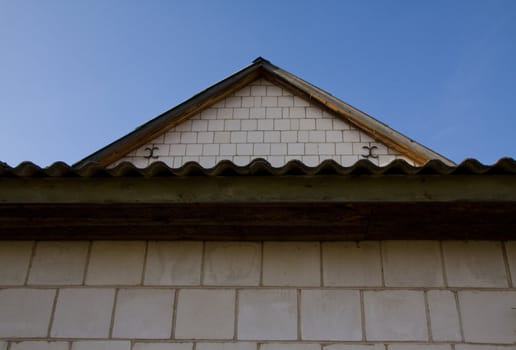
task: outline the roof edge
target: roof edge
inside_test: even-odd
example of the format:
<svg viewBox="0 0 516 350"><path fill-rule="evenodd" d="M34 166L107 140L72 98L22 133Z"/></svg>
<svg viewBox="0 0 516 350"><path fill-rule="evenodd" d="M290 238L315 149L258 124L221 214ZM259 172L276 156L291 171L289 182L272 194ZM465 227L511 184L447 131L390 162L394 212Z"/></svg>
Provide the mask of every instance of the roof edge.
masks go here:
<svg viewBox="0 0 516 350"><path fill-rule="evenodd" d="M199 92L193 96L161 114L139 126L134 130L116 140L82 159L73 164L73 166L82 166L90 162L97 162L103 165L108 165L104 159L109 158L109 155L120 153L119 148L125 148L139 136L145 140L152 139L153 136L173 127L189 117L197 110L201 110L219 101L234 90L238 89L239 85L244 85L253 81L258 77L258 71L264 64L270 62L260 57L258 57L254 62L211 86ZM116 161L126 154L122 154L119 158L116 158L110 162ZM233 88L224 94L224 89ZM233 87L238 81L242 82L235 87ZM171 123L171 119L174 119L172 125L167 125ZM182 118L176 118L181 115L185 116ZM139 142L138 145L146 142Z"/></svg>
<svg viewBox="0 0 516 350"><path fill-rule="evenodd" d="M354 125L376 139L411 159L423 164L430 160L437 159L450 166L456 165L453 161L413 140L376 119L319 88L292 74L274 65L262 57L258 57L249 65L217 83L198 93L189 99L143 124L124 136L77 162L73 166L81 167L90 162L96 162L106 166L118 160L131 151L145 144L162 133L172 128L195 114L219 101L238 89L261 77L278 83L298 95L313 101Z"/></svg>
<svg viewBox="0 0 516 350"><path fill-rule="evenodd" d="M132 163L124 162L111 169L96 162L90 162L80 166L71 166L63 162L55 162L50 166L42 168L31 162L23 162L15 167L0 163L0 179L5 178L69 178L80 177L85 178L98 177L171 177L206 176L210 177L229 176L308 176L331 175L341 176L372 175L376 176L395 175L409 176L416 175L444 175L448 176L463 175L487 176L492 175L516 175L516 160L509 158L502 158L492 165L485 165L474 159L467 159L455 166L450 166L440 160L432 160L421 166L413 166L401 159L395 160L384 166L377 166L370 161L363 159L350 166L343 166L332 160L328 159L313 167L308 166L297 160L293 160L280 167L273 167L266 159L255 159L245 166L238 166L228 160L221 161L211 168L205 168L195 162L188 162L178 168L172 168L159 161L153 163L145 168L137 168Z"/></svg>
<svg viewBox="0 0 516 350"><path fill-rule="evenodd" d="M263 62L264 67L267 71L272 72L286 83L297 88L302 92L308 92L306 97L311 100L316 100L324 107L331 110L338 115L343 116L346 120L372 136L373 138L378 139L403 154L423 164L428 161L434 159L440 160L446 164L452 166L456 164L455 162L408 137L375 118L343 101L324 90L274 65L267 61Z"/></svg>

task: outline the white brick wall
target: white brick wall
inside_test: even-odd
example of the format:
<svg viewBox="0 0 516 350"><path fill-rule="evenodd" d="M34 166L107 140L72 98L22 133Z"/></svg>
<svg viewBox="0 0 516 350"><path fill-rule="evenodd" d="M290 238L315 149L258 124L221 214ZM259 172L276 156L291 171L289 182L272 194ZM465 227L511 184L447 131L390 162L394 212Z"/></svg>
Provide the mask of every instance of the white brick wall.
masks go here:
<svg viewBox="0 0 516 350"><path fill-rule="evenodd" d="M193 343L187 343L189 342L181 343L169 343L171 342L155 343L142 342L140 343L135 343L133 350L192 350L193 348Z"/></svg>
<svg viewBox="0 0 516 350"><path fill-rule="evenodd" d="M298 310L297 306L298 294L295 289L272 289L262 290L257 289L253 290L244 290L239 293L238 336L239 339L253 340L293 340L298 339Z"/></svg>
<svg viewBox="0 0 516 350"><path fill-rule="evenodd" d="M471 345L457 344L455 348L457 350L515 350L516 346L506 346L486 345Z"/></svg>
<svg viewBox="0 0 516 350"><path fill-rule="evenodd" d="M41 341L24 341L22 342L16 342L12 343L10 349L13 350L69 350L69 342Z"/></svg>
<svg viewBox="0 0 516 350"><path fill-rule="evenodd" d="M264 344L260 344L260 350L319 350L320 348L321 347L317 344L311 344L295 343L291 344L277 343L268 343Z"/></svg>
<svg viewBox="0 0 516 350"><path fill-rule="evenodd" d="M71 350L131 350L131 345L130 341L118 341L83 341L73 342Z"/></svg>
<svg viewBox="0 0 516 350"><path fill-rule="evenodd" d="M443 250L448 282L449 286L468 287L508 287L508 282L507 273L502 252L502 242L488 242L472 241L468 242L460 241L448 241L443 243Z"/></svg>
<svg viewBox="0 0 516 350"><path fill-rule="evenodd" d="M512 281L516 273L514 261L514 242L466 241L272 242L171 242L141 241L123 242L2 242L0 259L13 263L10 267L0 266L0 350L24 349L93 350L208 350L312 349L325 350L418 350L488 350L513 349L516 342L516 292Z"/></svg>
<svg viewBox="0 0 516 350"><path fill-rule="evenodd" d="M86 277L86 284L93 285L111 285L115 284L132 285L137 285L141 283L143 264L146 245L142 242L126 241L97 241L92 244L91 251L91 256L88 267Z"/></svg>
<svg viewBox="0 0 516 350"><path fill-rule="evenodd" d="M236 342L232 343L196 343L196 350L257 350L257 343L247 342Z"/></svg>
<svg viewBox="0 0 516 350"><path fill-rule="evenodd" d="M438 241L388 241L383 243L383 262L386 286L403 286L407 287L428 286L438 287L444 285L441 260L440 255L440 246Z"/></svg>
<svg viewBox="0 0 516 350"><path fill-rule="evenodd" d="M234 290L226 289L186 289L179 292L175 332L175 337L179 339L232 339L234 334L235 312L235 299L236 295Z"/></svg>
<svg viewBox="0 0 516 350"><path fill-rule="evenodd" d="M312 167L327 159L332 159L347 167L362 158L367 152L363 147L377 146L373 152L379 158L368 158L375 164L384 165L397 158L405 159L400 154L377 142L369 136L346 122L324 111L315 105L298 97L293 96L290 92L262 79L254 82L160 136L151 142L130 153L125 157L111 165L126 161L133 162L136 166L144 167L157 160L162 161L170 166L177 167L189 161L195 161L206 167L211 167L221 160L230 160L239 165L246 165L251 160L257 158L267 159L273 166L280 166L292 159L297 159ZM154 154L160 158L151 160L144 158L148 154L147 147L158 147Z"/></svg>
<svg viewBox="0 0 516 350"><path fill-rule="evenodd" d="M29 284L38 284L42 285L49 284L73 285L82 284L85 269L89 243L87 242L38 242L36 246L35 253L32 261L32 265L28 281ZM54 271L50 275L48 271Z"/></svg>
<svg viewBox="0 0 516 350"><path fill-rule="evenodd" d="M260 281L261 251L261 244L252 242L206 242L204 262L204 270L203 281L205 285L224 285L257 286Z"/></svg>
<svg viewBox="0 0 516 350"><path fill-rule="evenodd" d="M515 313L514 304L516 300L516 291L462 291L458 293L462 319L465 341L476 343L516 343L515 320Z"/></svg>
<svg viewBox="0 0 516 350"><path fill-rule="evenodd" d="M334 344L330 345L323 345L322 349L325 350L385 350L386 346L383 344L372 344L366 345L358 344L360 345L338 344Z"/></svg>
<svg viewBox="0 0 516 350"><path fill-rule="evenodd" d="M516 287L516 241L508 241L510 242L505 242L505 247L507 255L508 263L510 267L511 275L512 281L511 279L512 287Z"/></svg>
<svg viewBox="0 0 516 350"><path fill-rule="evenodd" d="M174 301L174 291L163 289L122 289L118 292L114 318L114 325L112 333L114 338L134 338L157 339L169 339L171 335L172 323L172 313Z"/></svg>
<svg viewBox="0 0 516 350"><path fill-rule="evenodd" d="M366 330L365 328L366 339L375 341L384 340L406 340L427 341L428 337L424 297L424 293L420 291L388 290L390 291L364 291L364 317L366 321Z"/></svg>
<svg viewBox="0 0 516 350"><path fill-rule="evenodd" d="M108 338L110 331L110 324L114 302L115 290L111 288L107 289L81 288L79 289L60 289L58 297L51 329L50 334L52 338Z"/></svg>
<svg viewBox="0 0 516 350"><path fill-rule="evenodd" d="M456 296L455 292L444 290L431 290L427 292L427 296L429 315L429 321L431 325L431 332L434 341L461 341L460 322L457 305L455 300Z"/></svg>
<svg viewBox="0 0 516 350"><path fill-rule="evenodd" d="M25 282L33 248L35 242L13 241L2 241L0 244L0 281L5 285L23 285Z"/></svg>
<svg viewBox="0 0 516 350"><path fill-rule="evenodd" d="M449 350L451 349L451 345L438 344L427 345L429 344L390 344L392 345L388 345L388 349L391 350L413 350L411 349L418 350Z"/></svg>
<svg viewBox="0 0 516 350"><path fill-rule="evenodd" d="M150 241L148 246L144 284L149 285L200 285L202 254L203 244L199 242L162 242Z"/></svg>
<svg viewBox="0 0 516 350"><path fill-rule="evenodd" d="M264 261L263 264L263 283L267 285L280 286L321 286L320 267L320 244L317 242L265 242L263 250Z"/></svg>
<svg viewBox="0 0 516 350"><path fill-rule="evenodd" d="M303 290L301 293L300 313L301 333L303 340L337 340L358 341L362 340L362 329L360 303L360 293L357 291L339 290Z"/></svg>
<svg viewBox="0 0 516 350"><path fill-rule="evenodd" d="M323 281L325 286L345 287L370 286L378 286L382 285L382 270L380 256L380 246L378 242L322 242L323 264Z"/></svg>
<svg viewBox="0 0 516 350"><path fill-rule="evenodd" d="M52 289L0 289L0 337L10 338L13 337L46 337L48 333L48 329L54 303L56 291Z"/></svg>

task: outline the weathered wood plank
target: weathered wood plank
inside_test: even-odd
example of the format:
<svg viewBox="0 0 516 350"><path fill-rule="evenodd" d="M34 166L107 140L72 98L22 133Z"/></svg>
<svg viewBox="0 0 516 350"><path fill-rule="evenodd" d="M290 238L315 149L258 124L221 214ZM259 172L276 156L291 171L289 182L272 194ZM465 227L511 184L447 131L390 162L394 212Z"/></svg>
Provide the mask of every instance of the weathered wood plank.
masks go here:
<svg viewBox="0 0 516 350"><path fill-rule="evenodd" d="M412 203L368 203L360 202L343 204L327 203L257 203L157 204L23 204L0 205L0 239L157 239L172 240L183 239L204 240L349 240L412 239L516 239L516 207L515 203L499 202L480 203L468 202Z"/></svg>
<svg viewBox="0 0 516 350"><path fill-rule="evenodd" d="M71 177L67 178L0 178L0 203L220 203L237 203L241 202L272 203L318 202L329 203L368 202L430 202L453 201L479 201L516 202L516 177L509 175L493 175L483 176L461 175L444 176L434 175L414 175L408 176L392 175L370 176L291 176L223 176L211 177L201 176L153 178L140 177L90 178Z"/></svg>

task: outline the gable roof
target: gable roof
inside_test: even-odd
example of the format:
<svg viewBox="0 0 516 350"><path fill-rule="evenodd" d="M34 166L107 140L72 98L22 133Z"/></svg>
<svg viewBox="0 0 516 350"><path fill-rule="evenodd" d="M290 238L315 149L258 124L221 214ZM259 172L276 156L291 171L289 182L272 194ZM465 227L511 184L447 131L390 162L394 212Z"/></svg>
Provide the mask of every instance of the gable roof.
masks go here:
<svg viewBox="0 0 516 350"><path fill-rule="evenodd" d="M259 57L252 64L201 92L184 102L144 124L133 131L76 163L74 166L81 167L90 162L94 162L106 166L120 159L133 150L145 144L189 118L223 99L241 88L258 79L263 78L286 89L295 95L316 104L323 109L330 112L366 133L376 140L418 163L423 164L430 160L439 160L448 165L454 165L454 162L394 130L383 123L333 96L327 92L313 85Z"/></svg>

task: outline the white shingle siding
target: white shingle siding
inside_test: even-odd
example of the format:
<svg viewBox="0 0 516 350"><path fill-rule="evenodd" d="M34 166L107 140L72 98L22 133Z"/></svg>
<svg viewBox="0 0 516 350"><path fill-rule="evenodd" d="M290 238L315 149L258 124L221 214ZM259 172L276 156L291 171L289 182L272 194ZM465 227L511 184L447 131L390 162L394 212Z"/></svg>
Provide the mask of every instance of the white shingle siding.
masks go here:
<svg viewBox="0 0 516 350"><path fill-rule="evenodd" d="M258 242L176 241L159 241L27 242L23 245L0 241L4 265L0 263L0 349L118 350L171 349L208 349L203 343L218 343L213 349L297 349L312 348L320 350L357 349L401 349L476 349L473 344L482 344L482 349L514 349L516 292L512 280L516 275L515 242L475 241ZM64 278L62 264L78 265L79 280ZM66 254L65 246L74 247L74 254ZM456 277L458 269L464 278L458 282Z"/></svg>
<svg viewBox="0 0 516 350"><path fill-rule="evenodd" d="M264 158L275 166L280 166L292 159L297 159L314 166L327 159L332 159L345 166L350 166L368 152L363 147L377 146L373 152L379 158L369 158L374 164L384 165L398 158L407 159L384 145L377 142L368 135L315 105L290 93L284 89L262 79L243 88L179 125L113 164L113 166L123 161L133 162L136 166L144 167L155 161L162 161L175 168L191 160L198 162L203 166L210 167L222 160L230 160L239 165L245 165L253 159ZM146 148L157 147L153 154L159 158L148 159L144 157L150 153Z"/></svg>

